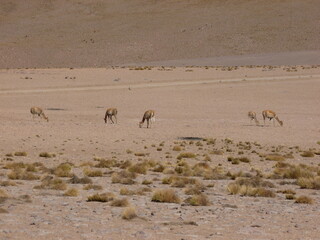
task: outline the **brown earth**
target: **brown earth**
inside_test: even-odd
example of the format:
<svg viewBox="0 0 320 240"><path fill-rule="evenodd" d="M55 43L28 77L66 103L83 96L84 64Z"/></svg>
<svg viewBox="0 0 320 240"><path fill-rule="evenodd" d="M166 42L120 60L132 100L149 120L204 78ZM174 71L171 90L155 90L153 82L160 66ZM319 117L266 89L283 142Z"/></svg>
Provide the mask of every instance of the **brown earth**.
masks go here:
<svg viewBox="0 0 320 240"><path fill-rule="evenodd" d="M89 0L85 1L73 0L41 0L19 1L2 0L0 7L0 68L12 68L85 67L103 67L113 65L143 64L162 65L235 65L262 64L275 65L320 64L320 49L319 45L320 31L320 2L316 0L267 0L239 0L235 1L207 0L164 0L160 1L140 0L133 1L119 0Z"/></svg>
<svg viewBox="0 0 320 240"><path fill-rule="evenodd" d="M294 177L283 178L276 161L267 160L267 154L279 154L284 162L314 176L319 175L319 139L320 73L319 66L275 67L259 67L161 68L131 68L71 69L13 69L0 71L0 119L0 182L1 186L0 199L0 239L7 239L318 239L318 226L320 197L318 189L306 189L298 186ZM102 190L84 190L85 184L68 184L67 189L74 188L78 189L78 197L62 196L66 190L37 189L46 176L55 176L56 172L50 169L66 162L71 165L71 173L83 178L88 169L101 171L102 177L90 177L94 184L101 184ZM274 193L276 197L256 197L231 195L226 188L238 175L252 180L255 175L274 184L274 188L266 188ZM210 206L191 206L183 201L189 197L185 192L188 186L177 187L162 183L163 179L172 176L188 177L208 187L202 191L210 201ZM111 191L117 198L127 198L130 204L135 207L138 217L131 220L123 220L121 216L124 208L111 206L109 202L87 202L88 196ZM112 183L113 174L122 170L120 166L126 161L146 164L147 172L138 174L133 185ZM154 191L164 188L173 189L181 200L180 204L151 202ZM146 109L155 109L156 121L150 129L137 127ZM290 189L296 192L296 196L306 195L313 200L313 204L299 204L287 199L281 191ZM273 109L284 123L283 127L268 121L263 125L261 113L265 109ZM105 124L103 119L106 107L118 107L118 124ZM49 122L39 118L33 120L29 110L31 106L41 106L49 118ZM136 192L147 186L151 192L120 195L120 189L125 187ZM257 126L246 117L248 110L255 111L261 124ZM37 180L14 179L25 171L41 178ZM101 159L114 160L112 166L103 168L94 167ZM227 157L247 157L249 162L230 163ZM181 152L194 153L196 158L176 159ZM56 157L48 158L38 157L41 152L54 153ZM165 171L156 173L154 164L163 165ZM14 168L10 163L37 164ZM313 157L300 156L305 150L315 153ZM207 169L199 170L193 166L200 163ZM26 152L27 156L15 156L14 152ZM151 181L151 185L142 185L143 180ZM70 180L70 176L59 178L66 182ZM179 146L182 151L173 151L174 146ZM211 171L216 175L202 175Z"/></svg>

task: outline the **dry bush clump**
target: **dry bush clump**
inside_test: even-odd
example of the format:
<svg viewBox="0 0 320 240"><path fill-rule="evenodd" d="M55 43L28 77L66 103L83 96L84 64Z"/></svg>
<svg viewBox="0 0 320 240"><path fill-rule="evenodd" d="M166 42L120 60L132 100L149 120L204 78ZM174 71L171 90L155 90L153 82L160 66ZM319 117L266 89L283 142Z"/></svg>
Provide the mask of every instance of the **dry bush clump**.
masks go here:
<svg viewBox="0 0 320 240"><path fill-rule="evenodd" d="M86 176L82 178L80 178L75 175L68 181L68 183L75 184L88 184L92 183L92 180L88 177Z"/></svg>
<svg viewBox="0 0 320 240"><path fill-rule="evenodd" d="M36 175L31 172L26 172L28 171L18 168L16 169L11 170L11 172L7 175L9 179L14 180L36 180L40 179L40 177Z"/></svg>
<svg viewBox="0 0 320 240"><path fill-rule="evenodd" d="M158 189L160 190L156 190L153 194L152 199L153 202L158 202L175 203L180 203L180 200L177 194L171 189Z"/></svg>
<svg viewBox="0 0 320 240"><path fill-rule="evenodd" d="M136 209L132 206L128 207L126 207L122 213L122 219L129 220L130 220L137 217Z"/></svg>
<svg viewBox="0 0 320 240"><path fill-rule="evenodd" d="M23 152L19 151L17 152L16 153L15 151L14 156L27 156L27 152L21 151Z"/></svg>
<svg viewBox="0 0 320 240"><path fill-rule="evenodd" d="M165 169L165 165L164 167L161 163L157 163L152 170L154 172L163 172Z"/></svg>
<svg viewBox="0 0 320 240"><path fill-rule="evenodd" d="M215 145L216 139L210 138L206 139L203 140L208 144L206 145Z"/></svg>
<svg viewBox="0 0 320 240"><path fill-rule="evenodd" d="M265 159L271 161L284 161L285 159L285 157L279 154L269 154L265 156Z"/></svg>
<svg viewBox="0 0 320 240"><path fill-rule="evenodd" d="M135 195L135 191L131 190L127 189L129 188L123 187L125 188L121 188L120 191L120 195Z"/></svg>
<svg viewBox="0 0 320 240"><path fill-rule="evenodd" d="M89 202L93 201L102 202L108 202L114 200L115 196L113 193L106 193L98 194L99 193L95 194L90 196L89 195L87 201Z"/></svg>
<svg viewBox="0 0 320 240"><path fill-rule="evenodd" d="M177 156L177 160L178 158L179 160L183 158L195 158L196 156L196 154L189 152L183 152L185 153L181 153Z"/></svg>
<svg viewBox="0 0 320 240"><path fill-rule="evenodd" d="M301 157L314 157L314 153L310 151L305 151L299 155L303 156Z"/></svg>
<svg viewBox="0 0 320 240"><path fill-rule="evenodd" d="M142 162L144 163L137 163L128 168L128 171L135 173L142 174L146 174L147 172L148 167L146 162Z"/></svg>
<svg viewBox="0 0 320 240"><path fill-rule="evenodd" d="M41 152L39 155L39 157L49 158L56 157L56 154L55 153Z"/></svg>
<svg viewBox="0 0 320 240"><path fill-rule="evenodd" d="M210 151L209 153L215 155L223 155L224 153L224 151L220 150L212 150L214 151Z"/></svg>
<svg viewBox="0 0 320 240"><path fill-rule="evenodd" d="M276 192L280 193L287 194L295 195L296 193L294 190L290 189L285 189L283 190L279 190Z"/></svg>
<svg viewBox="0 0 320 240"><path fill-rule="evenodd" d="M224 169L220 167L216 167L212 169L210 169L204 173L203 178L205 180L219 180L228 179L230 178L224 170Z"/></svg>
<svg viewBox="0 0 320 240"><path fill-rule="evenodd" d="M181 146L175 145L177 146L174 146L172 150L175 151L181 151L182 150Z"/></svg>
<svg viewBox="0 0 320 240"><path fill-rule="evenodd" d="M268 181L265 181L258 177L254 177L252 178L240 178L235 181L235 182L228 184L227 189L231 194L238 194L244 196L250 196L269 197L275 197L275 193L272 191L265 188L266 187L274 187L274 184Z"/></svg>
<svg viewBox="0 0 320 240"><path fill-rule="evenodd" d="M296 199L295 195L293 194L286 194L285 197L287 200L292 200Z"/></svg>
<svg viewBox="0 0 320 240"><path fill-rule="evenodd" d="M79 192L76 188L70 188L70 189L66 191L63 195L65 196L74 197L78 196Z"/></svg>
<svg viewBox="0 0 320 240"><path fill-rule="evenodd" d="M90 189L97 190L101 190L104 188L100 185L89 184L83 187L84 190L92 190Z"/></svg>
<svg viewBox="0 0 320 240"><path fill-rule="evenodd" d="M71 173L72 167L73 166L69 163L62 163L54 169L53 172L57 177L71 177L74 175Z"/></svg>
<svg viewBox="0 0 320 240"><path fill-rule="evenodd" d="M295 199L295 203L310 204L311 204L313 203L313 199L307 196L301 195L303 196L300 196Z"/></svg>
<svg viewBox="0 0 320 240"><path fill-rule="evenodd" d="M210 202L207 196L201 193L199 194L193 195L193 196L186 199L185 202L186 203L192 206L209 206L210 204Z"/></svg>
<svg viewBox="0 0 320 240"><path fill-rule="evenodd" d="M17 184L15 182L11 181L0 181L0 186L4 187L11 186L16 186Z"/></svg>
<svg viewBox="0 0 320 240"><path fill-rule="evenodd" d="M320 190L320 176L317 176L313 177L301 177L297 179L297 185L298 185L302 188L309 189L313 189Z"/></svg>
<svg viewBox="0 0 320 240"><path fill-rule="evenodd" d="M262 187L253 187L249 185L242 185L235 183L231 183L227 186L227 190L233 195L238 194L242 196L250 196L269 197L275 197L275 194L270 190L266 189Z"/></svg>
<svg viewBox="0 0 320 240"><path fill-rule="evenodd" d="M100 170L94 170L87 168L86 167L83 171L86 176L89 177L102 177L103 175L102 171Z"/></svg>
<svg viewBox="0 0 320 240"><path fill-rule="evenodd" d="M274 176L271 177L277 178L296 179L303 177L306 178L310 178L314 176L313 170L314 171L317 169L313 169L308 167L304 165L294 165L283 163L285 164L277 164L275 165Z"/></svg>
<svg viewBox="0 0 320 240"><path fill-rule="evenodd" d="M67 189L67 185L63 180L58 178L54 178L51 176L47 176L43 178L41 182L42 182L41 184L34 187L36 189L46 189L61 190L65 190Z"/></svg>
<svg viewBox="0 0 320 240"><path fill-rule="evenodd" d="M172 187L176 187L181 188L185 187L188 184L192 184L192 185L197 183L197 180L193 178L182 177L176 176L170 176L172 177L167 177L162 180L162 183L165 184L171 184Z"/></svg>
<svg viewBox="0 0 320 240"><path fill-rule="evenodd" d="M131 165L132 167L132 162L129 160L125 160L127 161L124 161L119 164L117 164L118 167L122 169L126 169L130 167Z"/></svg>
<svg viewBox="0 0 320 240"><path fill-rule="evenodd" d="M93 167L100 168L110 168L115 167L117 163L116 160L113 159L111 160L100 159L99 161L98 159L99 163L98 163Z"/></svg>
<svg viewBox="0 0 320 240"><path fill-rule="evenodd" d="M146 153L138 152L133 155L143 157L150 155L148 154L150 153Z"/></svg>
<svg viewBox="0 0 320 240"><path fill-rule="evenodd" d="M144 180L143 180L141 184L145 185L149 185L152 184L152 181L146 179Z"/></svg>
<svg viewBox="0 0 320 240"><path fill-rule="evenodd" d="M4 209L5 208L0 208L0 214L5 213L3 214L8 213L9 213L8 210Z"/></svg>
<svg viewBox="0 0 320 240"><path fill-rule="evenodd" d="M129 202L128 199L124 198L122 199L117 199L111 200L113 201L109 204L112 206L117 207L125 207L129 206Z"/></svg>
<svg viewBox="0 0 320 240"><path fill-rule="evenodd" d="M117 183L124 184L128 185L133 184L135 183L134 179L136 178L136 173L124 170L122 171L113 173L112 176L112 183Z"/></svg>

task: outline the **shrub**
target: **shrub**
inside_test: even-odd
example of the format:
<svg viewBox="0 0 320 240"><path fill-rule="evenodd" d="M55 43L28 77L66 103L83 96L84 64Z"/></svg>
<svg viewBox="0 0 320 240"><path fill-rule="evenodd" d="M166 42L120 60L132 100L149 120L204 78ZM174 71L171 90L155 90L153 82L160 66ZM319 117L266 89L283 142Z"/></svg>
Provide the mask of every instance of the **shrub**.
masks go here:
<svg viewBox="0 0 320 240"><path fill-rule="evenodd" d="M82 178L80 178L75 175L68 181L68 182L72 184L88 184L92 183L92 180L90 178L86 176Z"/></svg>
<svg viewBox="0 0 320 240"><path fill-rule="evenodd" d="M313 203L313 199L307 196L302 195L302 196L297 197L295 201L295 203L310 204L311 204Z"/></svg>
<svg viewBox="0 0 320 240"><path fill-rule="evenodd" d="M180 153L177 157L177 159L188 158L195 158L196 156L196 154L190 152L186 152L184 153Z"/></svg>
<svg viewBox="0 0 320 240"><path fill-rule="evenodd" d="M179 146L174 146L172 150L175 151L181 151L183 149Z"/></svg>
<svg viewBox="0 0 320 240"><path fill-rule="evenodd" d="M152 197L152 201L157 202L175 203L180 203L180 199L179 198L176 194L172 189L160 189L155 191Z"/></svg>
<svg viewBox="0 0 320 240"><path fill-rule="evenodd" d="M110 205L116 207L127 207L129 204L128 200L125 198L121 199L114 199L111 203Z"/></svg>
<svg viewBox="0 0 320 240"><path fill-rule="evenodd" d="M136 210L135 208L131 206L132 207L126 207L122 213L122 219L129 220L130 220L137 217Z"/></svg>
<svg viewBox="0 0 320 240"><path fill-rule="evenodd" d="M314 157L314 153L310 151L306 151L301 154L299 154L303 157Z"/></svg>
<svg viewBox="0 0 320 240"><path fill-rule="evenodd" d="M14 155L17 156L27 156L27 153L25 152L15 152Z"/></svg>
<svg viewBox="0 0 320 240"><path fill-rule="evenodd" d="M210 202L207 196L203 194L196 194L198 195L193 195L193 196L186 199L185 201L186 203L191 205L194 206L209 206L210 204Z"/></svg>
<svg viewBox="0 0 320 240"><path fill-rule="evenodd" d="M305 178L305 177L298 178L297 183L301 188L311 189L315 189L320 190L320 176L316 176L316 177Z"/></svg>
<svg viewBox="0 0 320 240"><path fill-rule="evenodd" d="M91 189L96 190L102 190L103 189L101 185L97 185L89 184L83 187L84 190L89 190Z"/></svg>
<svg viewBox="0 0 320 240"><path fill-rule="evenodd" d="M67 163L63 163L61 164L57 167L54 170L54 174L59 177L70 177L72 176L71 171L72 167L71 164Z"/></svg>
<svg viewBox="0 0 320 240"><path fill-rule="evenodd" d="M65 196L73 197L78 196L78 190L74 188L72 188L68 190L64 193L64 197Z"/></svg>
<svg viewBox="0 0 320 240"><path fill-rule="evenodd" d="M62 190L66 190L67 186L65 182L62 180L58 178L54 178L50 176L48 176L44 178L43 177L41 185L40 185L33 187L36 189L45 189Z"/></svg>
<svg viewBox="0 0 320 240"><path fill-rule="evenodd" d="M112 183L117 183L131 185L129 184L134 184L135 182L136 181L132 180L136 178L136 174L134 172L130 172L128 171L124 170L120 172L116 172L112 174Z"/></svg>
<svg viewBox="0 0 320 240"><path fill-rule="evenodd" d="M98 170L84 169L84 174L89 177L102 177L103 175L102 171Z"/></svg>
<svg viewBox="0 0 320 240"><path fill-rule="evenodd" d="M282 155L278 154L268 154L270 155L266 155L265 158L266 160L275 161L284 161L285 159Z"/></svg>
<svg viewBox="0 0 320 240"><path fill-rule="evenodd" d="M49 158L56 157L56 154L52 153L45 152L41 152L39 155L39 157Z"/></svg>
<svg viewBox="0 0 320 240"><path fill-rule="evenodd" d="M116 161L114 160L106 160L102 159L98 161L100 162L94 166L97 168L110 168L115 166L116 165Z"/></svg>
<svg viewBox="0 0 320 240"><path fill-rule="evenodd" d="M96 194L89 196L88 197L87 201L89 202L94 201L103 202L107 202L112 201L115 197L113 193L104 193L100 194Z"/></svg>

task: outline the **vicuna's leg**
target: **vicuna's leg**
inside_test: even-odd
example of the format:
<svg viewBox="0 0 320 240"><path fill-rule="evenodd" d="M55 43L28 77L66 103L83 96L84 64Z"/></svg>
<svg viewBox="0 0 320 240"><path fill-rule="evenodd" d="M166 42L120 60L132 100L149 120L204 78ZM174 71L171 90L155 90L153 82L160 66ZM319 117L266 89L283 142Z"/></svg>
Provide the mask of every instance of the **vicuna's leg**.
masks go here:
<svg viewBox="0 0 320 240"><path fill-rule="evenodd" d="M117 125L117 117L118 116L114 115L115 121Z"/></svg>
<svg viewBox="0 0 320 240"><path fill-rule="evenodd" d="M112 118L112 115L109 115L109 118L112 124L114 124L114 122Z"/></svg>
<svg viewBox="0 0 320 240"><path fill-rule="evenodd" d="M150 119L147 119L147 128L149 128L149 125Z"/></svg>

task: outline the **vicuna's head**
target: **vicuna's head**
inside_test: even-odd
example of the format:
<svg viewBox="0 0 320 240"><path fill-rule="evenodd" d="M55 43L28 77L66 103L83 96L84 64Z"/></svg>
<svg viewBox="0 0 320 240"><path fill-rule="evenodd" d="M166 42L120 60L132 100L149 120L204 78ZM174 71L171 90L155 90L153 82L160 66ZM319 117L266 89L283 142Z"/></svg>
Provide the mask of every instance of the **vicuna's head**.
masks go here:
<svg viewBox="0 0 320 240"><path fill-rule="evenodd" d="M283 125L283 121L279 120L279 123L282 127Z"/></svg>

